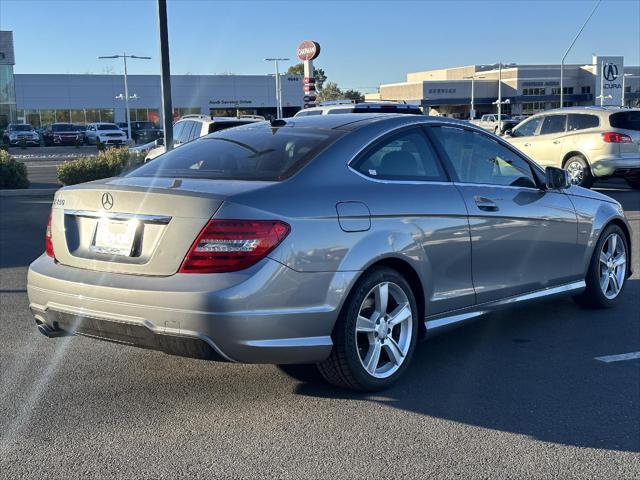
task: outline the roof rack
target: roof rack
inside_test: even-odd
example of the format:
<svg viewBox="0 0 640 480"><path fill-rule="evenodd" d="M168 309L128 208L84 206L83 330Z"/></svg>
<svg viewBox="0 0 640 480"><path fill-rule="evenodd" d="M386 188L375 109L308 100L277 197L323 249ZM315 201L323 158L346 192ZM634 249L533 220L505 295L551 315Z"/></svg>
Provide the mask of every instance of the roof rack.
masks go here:
<svg viewBox="0 0 640 480"><path fill-rule="evenodd" d="M199 114L188 114L180 117L180 120L185 119L193 118L209 120L210 118L210 116L209 115Z"/></svg>
<svg viewBox="0 0 640 480"><path fill-rule="evenodd" d="M237 117L235 118L244 119L248 119L265 120L265 117L260 115L255 115L248 114L244 115L240 115Z"/></svg>
<svg viewBox="0 0 640 480"><path fill-rule="evenodd" d="M404 100L381 99L380 99L378 100L365 100L361 102L356 102L359 103L393 103L402 104L406 104L408 103Z"/></svg>
<svg viewBox="0 0 640 480"><path fill-rule="evenodd" d="M350 99L343 99L339 100L336 100L320 102L318 105L319 106L341 105L344 104L353 104L357 103Z"/></svg>

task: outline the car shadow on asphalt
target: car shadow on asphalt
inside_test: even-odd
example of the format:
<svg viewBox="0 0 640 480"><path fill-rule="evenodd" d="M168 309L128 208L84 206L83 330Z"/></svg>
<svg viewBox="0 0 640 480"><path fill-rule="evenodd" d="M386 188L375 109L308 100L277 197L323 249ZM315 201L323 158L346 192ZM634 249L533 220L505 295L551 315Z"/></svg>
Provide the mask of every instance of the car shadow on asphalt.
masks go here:
<svg viewBox="0 0 640 480"><path fill-rule="evenodd" d="M639 351L638 327L640 280L629 280L624 300L612 310L587 310L579 308L569 299L561 299L492 314L477 322L419 344L410 367L397 385L390 389L372 394L363 394L332 388L313 378L298 384L294 390L299 395L348 399L381 403L389 407L484 428L524 435L543 441L582 447L640 452L640 360L608 364L595 360L595 356Z"/></svg>

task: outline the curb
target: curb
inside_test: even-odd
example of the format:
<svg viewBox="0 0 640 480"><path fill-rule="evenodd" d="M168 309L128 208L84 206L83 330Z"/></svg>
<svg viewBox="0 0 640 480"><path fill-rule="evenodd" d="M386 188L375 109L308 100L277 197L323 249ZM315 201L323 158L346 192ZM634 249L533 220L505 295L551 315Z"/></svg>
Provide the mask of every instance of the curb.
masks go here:
<svg viewBox="0 0 640 480"><path fill-rule="evenodd" d="M23 196L28 197L39 196L37 197L46 196L50 196L54 195L57 190L63 187L55 188L48 188L20 189L13 189L15 190L4 189L0 190L0 198L5 197L18 197Z"/></svg>

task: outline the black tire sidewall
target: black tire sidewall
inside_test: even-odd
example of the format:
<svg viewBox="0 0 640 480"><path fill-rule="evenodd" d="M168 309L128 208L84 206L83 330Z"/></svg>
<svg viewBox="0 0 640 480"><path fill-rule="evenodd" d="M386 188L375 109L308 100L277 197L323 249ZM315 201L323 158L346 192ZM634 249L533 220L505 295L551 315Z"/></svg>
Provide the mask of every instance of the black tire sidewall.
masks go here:
<svg viewBox="0 0 640 480"><path fill-rule="evenodd" d="M627 284L627 279L629 256L629 246L625 234L619 226L611 224L604 229L597 242L595 248L590 264L586 280L587 286L586 294L590 296L596 306L606 308L613 306L617 303L623 294ZM603 245L606 240L612 233L617 233L624 243L627 265L627 269L621 290L615 298L611 299L607 298L602 291L599 284L600 276L600 263L599 256Z"/></svg>
<svg viewBox="0 0 640 480"><path fill-rule="evenodd" d="M410 363L416 346L418 331L419 316L415 297L409 284L401 274L391 268L381 267L369 272L359 280L347 302L344 307L337 327L341 329L341 335L333 339L343 343L335 347L342 350L346 360L348 369L362 389L373 391L386 388L396 381L404 372ZM400 368L392 375L386 378L374 378L365 370L360 361L356 341L355 328L358 315L363 301L374 286L384 281L394 283L402 289L409 300L413 314L412 337L410 346L404 361Z"/></svg>

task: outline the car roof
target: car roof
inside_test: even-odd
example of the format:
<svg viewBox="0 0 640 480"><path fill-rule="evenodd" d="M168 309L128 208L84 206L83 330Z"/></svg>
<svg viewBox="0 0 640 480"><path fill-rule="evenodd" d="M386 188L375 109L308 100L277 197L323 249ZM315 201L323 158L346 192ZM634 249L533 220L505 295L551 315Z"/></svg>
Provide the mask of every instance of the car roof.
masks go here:
<svg viewBox="0 0 640 480"><path fill-rule="evenodd" d="M604 113L602 114L628 111L636 111L640 110L640 109L636 108L630 108L618 106L575 106L571 107L568 107L551 109L536 113L535 115L541 115L565 113Z"/></svg>

